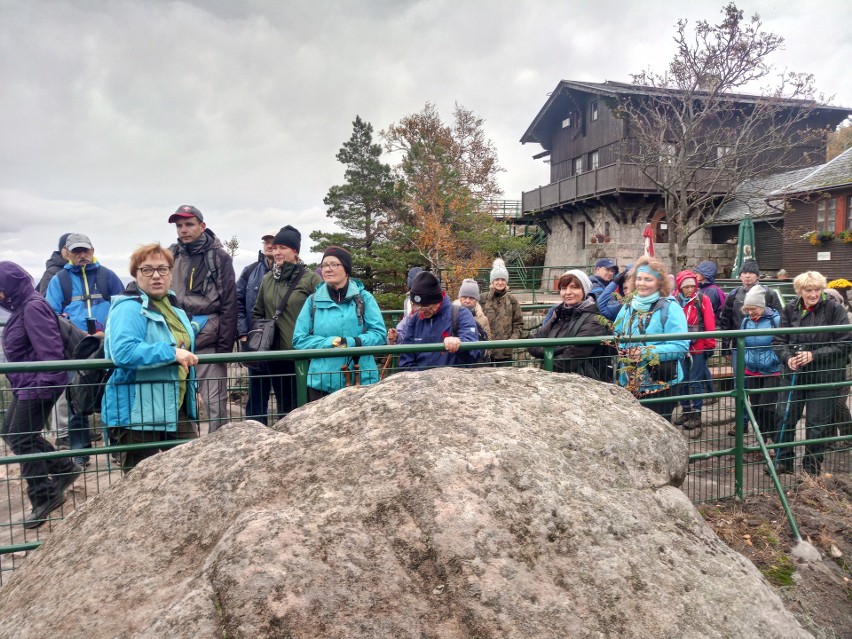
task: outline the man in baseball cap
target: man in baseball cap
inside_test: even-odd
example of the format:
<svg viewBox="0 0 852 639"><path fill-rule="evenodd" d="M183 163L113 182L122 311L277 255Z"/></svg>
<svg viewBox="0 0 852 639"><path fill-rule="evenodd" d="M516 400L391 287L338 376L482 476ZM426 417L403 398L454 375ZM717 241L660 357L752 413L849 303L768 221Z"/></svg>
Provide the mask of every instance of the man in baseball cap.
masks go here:
<svg viewBox="0 0 852 639"><path fill-rule="evenodd" d="M590 293L596 297L601 293L612 280L619 270L614 260L605 257L598 260L595 264L593 274L590 278L592 285Z"/></svg>
<svg viewBox="0 0 852 639"><path fill-rule="evenodd" d="M203 215L199 209L191 205L180 205L177 209L169 218L168 223L174 223L179 219L183 218L184 219L192 217L197 218L199 222L203 223L204 221Z"/></svg>

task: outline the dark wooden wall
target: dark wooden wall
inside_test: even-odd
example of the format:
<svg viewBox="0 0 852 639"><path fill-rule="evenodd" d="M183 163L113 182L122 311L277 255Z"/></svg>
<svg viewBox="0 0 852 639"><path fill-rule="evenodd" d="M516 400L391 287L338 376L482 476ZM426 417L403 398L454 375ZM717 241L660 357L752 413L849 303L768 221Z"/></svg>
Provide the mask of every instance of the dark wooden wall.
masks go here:
<svg viewBox="0 0 852 639"><path fill-rule="evenodd" d="M816 203L812 201L792 200L788 203L791 209L785 216L785 229L783 266L792 277L807 270L817 270L830 280L839 278L852 279L852 244L847 244L839 239L833 239L816 248L800 237L801 234L815 229ZM852 192L852 187L846 190L833 193L832 196L837 198L837 214L838 222L845 218L848 197ZM830 260L817 260L817 253L830 253ZM837 229L842 230L842 225L838 224Z"/></svg>

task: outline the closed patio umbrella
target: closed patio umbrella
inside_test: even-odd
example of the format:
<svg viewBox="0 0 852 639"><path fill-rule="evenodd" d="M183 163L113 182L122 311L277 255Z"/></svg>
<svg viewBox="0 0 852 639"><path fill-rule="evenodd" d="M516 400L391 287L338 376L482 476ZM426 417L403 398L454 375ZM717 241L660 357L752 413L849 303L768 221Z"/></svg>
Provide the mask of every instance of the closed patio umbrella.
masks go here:
<svg viewBox="0 0 852 639"><path fill-rule="evenodd" d="M753 222L748 212L739 225L738 233L737 252L732 271L732 277L739 277L742 266L745 260L752 259L756 260L755 243L755 232Z"/></svg>
<svg viewBox="0 0 852 639"><path fill-rule="evenodd" d="M651 257L655 257L654 248L654 242L653 244L654 235L653 228L651 223L647 223L643 231L644 243L644 255Z"/></svg>

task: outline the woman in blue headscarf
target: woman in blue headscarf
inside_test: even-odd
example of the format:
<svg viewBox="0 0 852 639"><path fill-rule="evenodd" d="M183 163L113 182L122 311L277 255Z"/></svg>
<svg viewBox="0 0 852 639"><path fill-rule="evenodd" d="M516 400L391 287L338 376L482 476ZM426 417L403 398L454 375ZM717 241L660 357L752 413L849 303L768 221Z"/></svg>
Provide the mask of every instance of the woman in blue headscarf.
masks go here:
<svg viewBox="0 0 852 639"><path fill-rule="evenodd" d="M678 340L622 342L625 337L643 337L658 334L682 334L688 331L686 319L683 310L671 295L672 286L664 264L645 255L637 261L629 280L629 286L632 291L629 301L623 305L614 322L614 333L618 342L620 351L618 383L629 390L638 398L664 397L672 395L674 386L684 378L680 361L688 352L689 340ZM650 409L670 420L675 405L674 401L646 405Z"/></svg>

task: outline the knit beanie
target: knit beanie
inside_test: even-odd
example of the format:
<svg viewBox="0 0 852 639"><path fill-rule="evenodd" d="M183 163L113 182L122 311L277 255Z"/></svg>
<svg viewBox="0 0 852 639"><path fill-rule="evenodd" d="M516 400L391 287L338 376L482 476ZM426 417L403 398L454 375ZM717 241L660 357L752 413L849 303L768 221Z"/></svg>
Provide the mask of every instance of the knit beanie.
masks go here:
<svg viewBox="0 0 852 639"><path fill-rule="evenodd" d="M745 259L739 273L752 273L759 276L760 274L759 268L757 262L752 259Z"/></svg>
<svg viewBox="0 0 852 639"><path fill-rule="evenodd" d="M415 276L410 292L410 299L414 304L426 305L443 301L443 295L440 283L436 276L432 272L424 271Z"/></svg>
<svg viewBox="0 0 852 639"><path fill-rule="evenodd" d="M475 279L465 278L459 288L458 297L470 297L480 301L480 293L478 284Z"/></svg>
<svg viewBox="0 0 852 639"><path fill-rule="evenodd" d="M508 271L503 260L498 258L493 261L493 267L490 273L490 283L493 283L497 279L503 279L508 281L509 277Z"/></svg>
<svg viewBox="0 0 852 639"><path fill-rule="evenodd" d="M65 248L66 242L67 244L67 239L71 233L64 233L64 234L60 236L58 250L60 251Z"/></svg>
<svg viewBox="0 0 852 639"><path fill-rule="evenodd" d="M416 266L408 270L407 276L407 289L411 289L413 281L416 275L423 271L422 267Z"/></svg>
<svg viewBox="0 0 852 639"><path fill-rule="evenodd" d="M587 274L582 271L578 269L573 269L565 272L563 275L570 275L577 279L581 285L584 293L584 297L588 295L592 288L592 284L590 279Z"/></svg>
<svg viewBox="0 0 852 639"><path fill-rule="evenodd" d="M286 225L279 230L273 239L272 244L285 246L299 253L301 244L301 233L296 229L290 225Z"/></svg>
<svg viewBox="0 0 852 639"><path fill-rule="evenodd" d="M331 256L336 257L342 264L347 275L351 275L352 269L352 258L350 253L346 250L337 246L330 246L325 251L321 260L321 263L326 257Z"/></svg>
<svg viewBox="0 0 852 639"><path fill-rule="evenodd" d="M752 306L762 308L766 308L765 295L765 289L760 286L755 286L746 292L743 303L743 306Z"/></svg>

